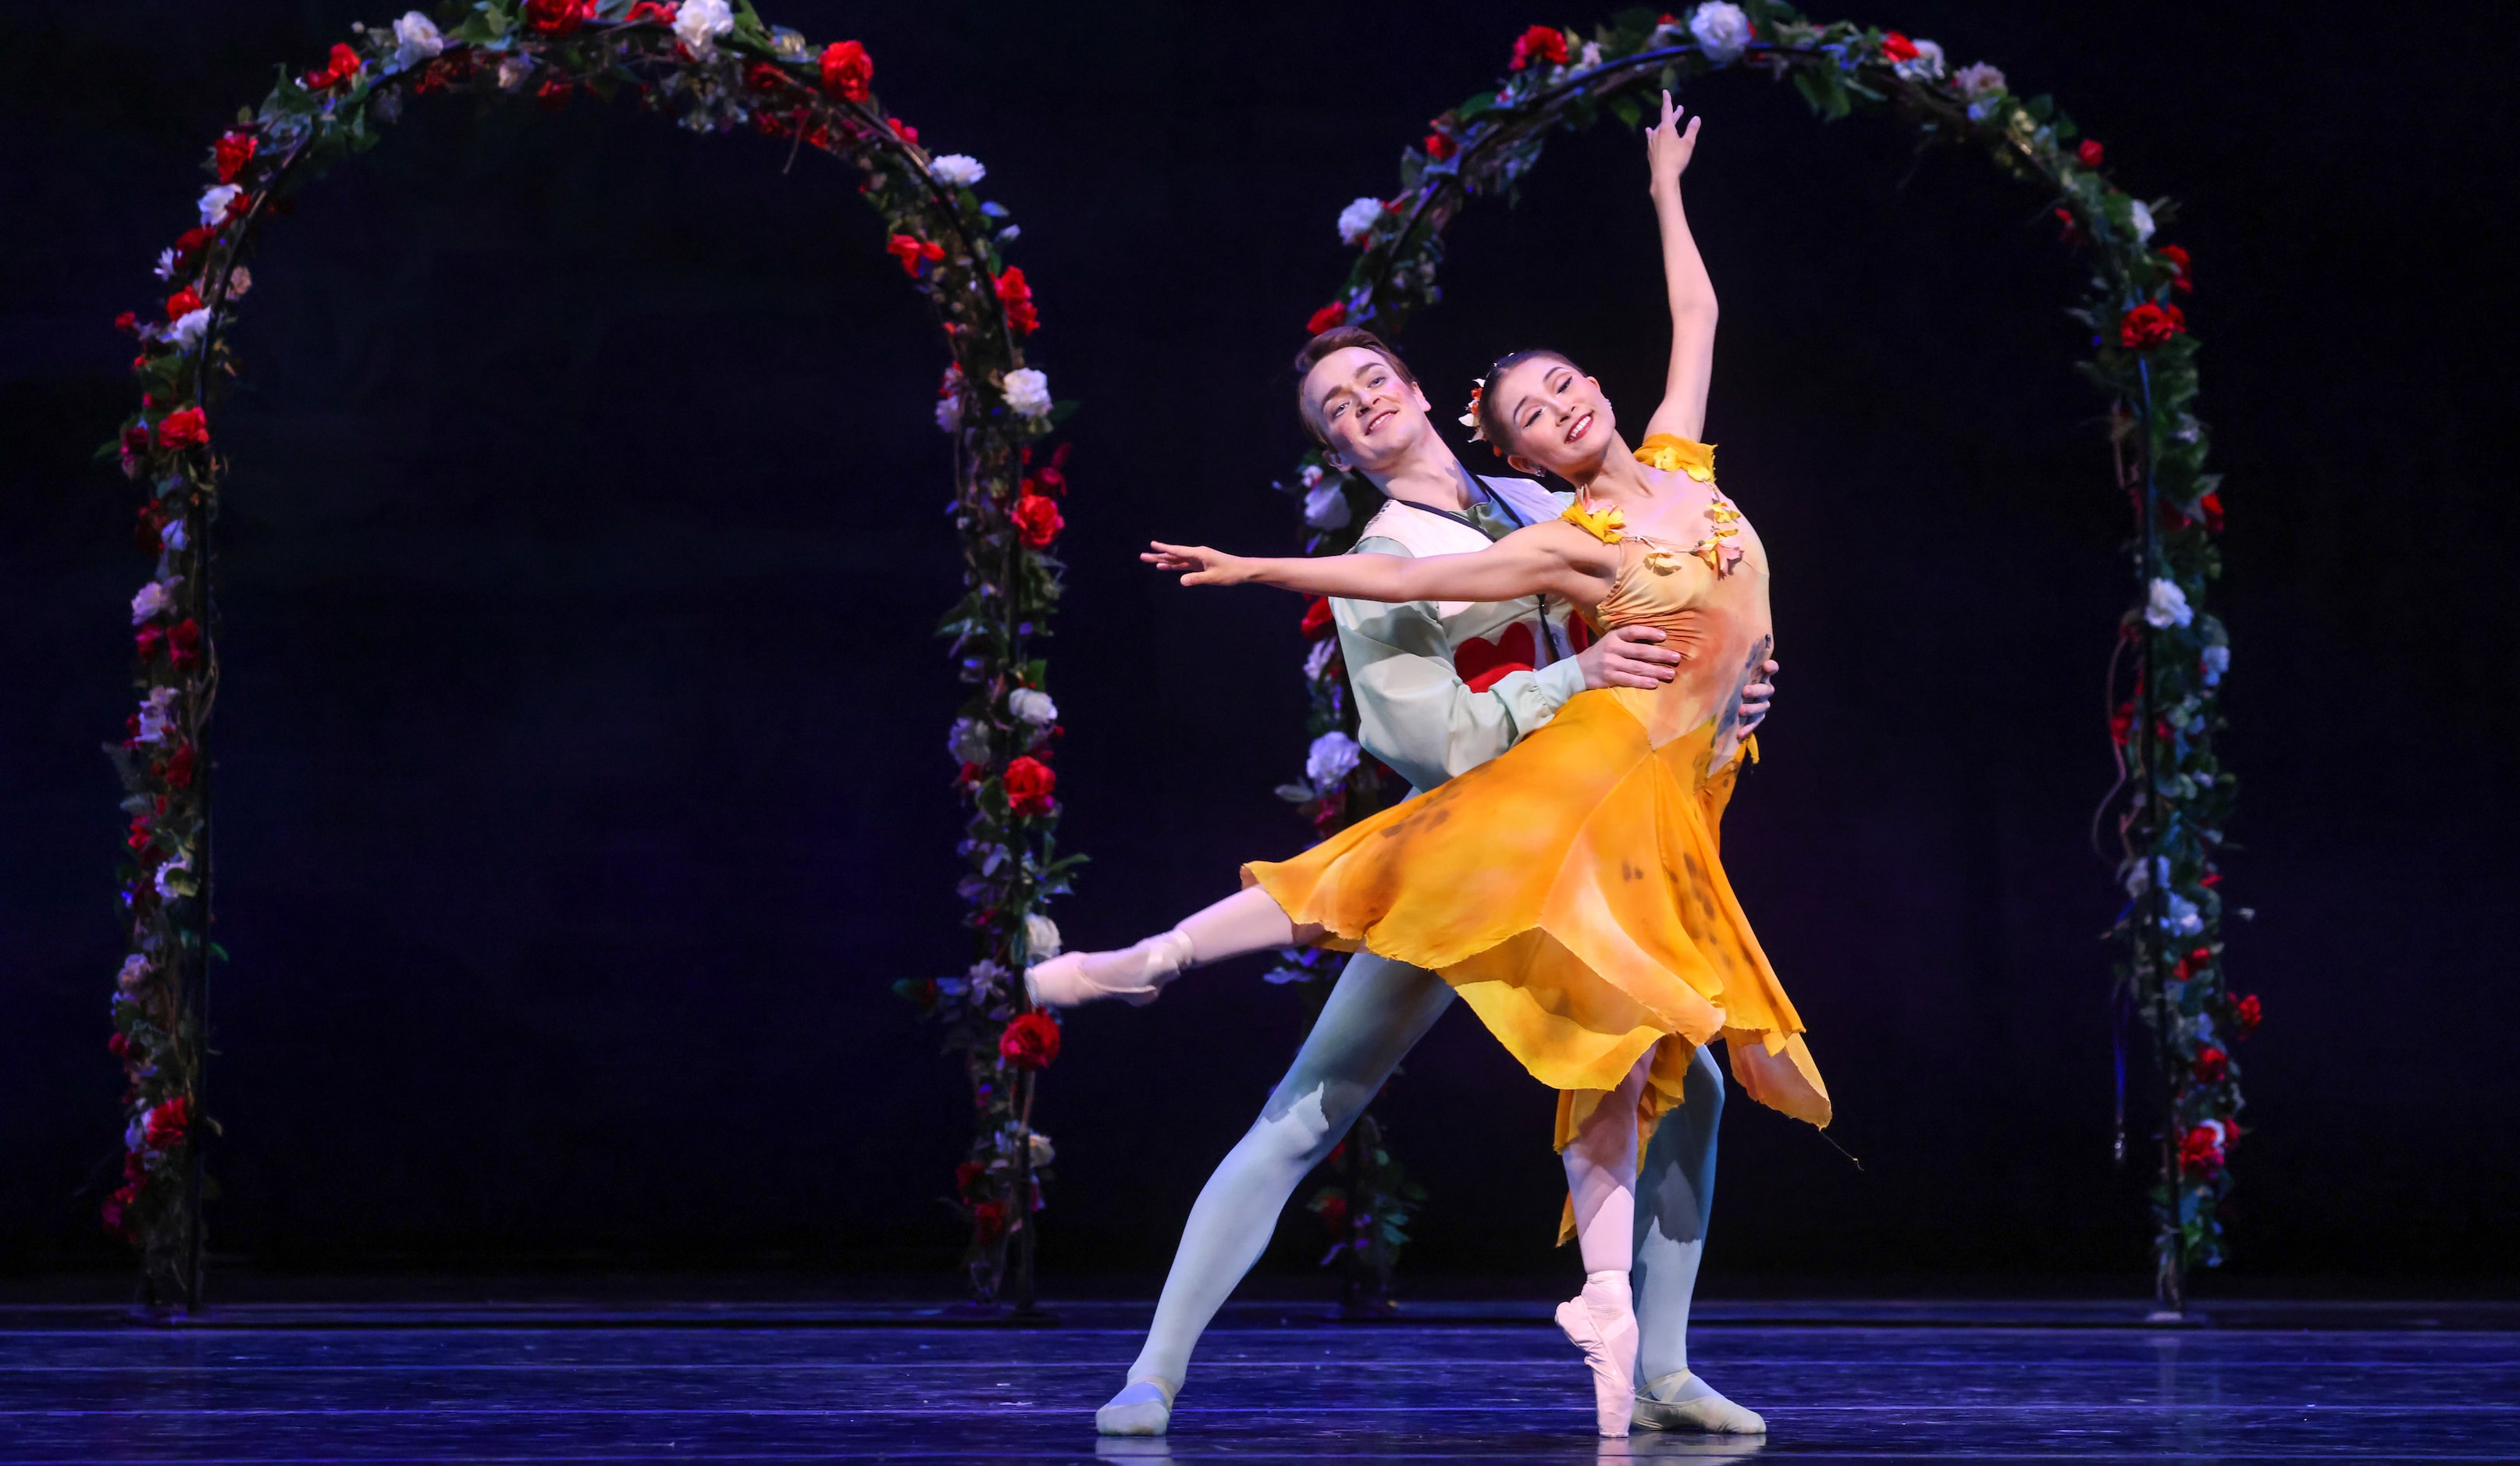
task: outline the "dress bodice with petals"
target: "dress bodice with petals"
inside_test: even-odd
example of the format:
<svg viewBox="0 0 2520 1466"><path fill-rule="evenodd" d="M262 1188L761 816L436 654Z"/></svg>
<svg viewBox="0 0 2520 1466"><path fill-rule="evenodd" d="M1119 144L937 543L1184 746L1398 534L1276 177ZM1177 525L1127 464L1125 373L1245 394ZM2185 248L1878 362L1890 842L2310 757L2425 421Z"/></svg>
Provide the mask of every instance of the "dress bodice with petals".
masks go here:
<svg viewBox="0 0 2520 1466"><path fill-rule="evenodd" d="M1564 517L1618 547L1621 564L1609 594L1587 616L1598 633L1633 624L1650 626L1665 632L1664 645L1683 657L1675 680L1656 689L1617 689L1618 697L1646 726L1651 743L1658 747L1713 720L1717 726L1709 752L1715 768L1722 768L1737 751L1739 695L1774 650L1767 557L1754 530L1718 492L1707 517L1704 536L1695 546L1628 532L1599 511L1570 509Z"/></svg>

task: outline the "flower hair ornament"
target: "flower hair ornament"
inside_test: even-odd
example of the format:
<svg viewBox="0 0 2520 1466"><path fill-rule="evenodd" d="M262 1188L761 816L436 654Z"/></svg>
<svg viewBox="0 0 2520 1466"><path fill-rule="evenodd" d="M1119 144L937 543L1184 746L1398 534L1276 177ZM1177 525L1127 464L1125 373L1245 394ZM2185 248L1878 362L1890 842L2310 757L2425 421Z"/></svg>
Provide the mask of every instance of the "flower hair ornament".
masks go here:
<svg viewBox="0 0 2520 1466"><path fill-rule="evenodd" d="M1479 419L1479 408L1487 378L1475 378L1465 411L1459 421L1462 424L1470 429L1470 440L1476 442L1486 442Z"/></svg>

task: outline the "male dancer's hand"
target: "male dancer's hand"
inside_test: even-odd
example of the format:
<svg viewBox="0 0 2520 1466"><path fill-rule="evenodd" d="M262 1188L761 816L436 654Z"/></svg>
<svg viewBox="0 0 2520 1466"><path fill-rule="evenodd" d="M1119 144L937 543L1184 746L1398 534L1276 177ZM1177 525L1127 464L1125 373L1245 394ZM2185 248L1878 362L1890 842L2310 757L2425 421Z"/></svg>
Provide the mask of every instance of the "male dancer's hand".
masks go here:
<svg viewBox="0 0 2520 1466"><path fill-rule="evenodd" d="M1678 652L1655 644L1665 641L1665 633L1652 627L1634 625L1615 628L1586 648L1576 659L1583 672L1586 690L1616 687L1651 689L1674 680L1681 658Z"/></svg>
<svg viewBox="0 0 2520 1466"><path fill-rule="evenodd" d="M1761 669L1762 680L1743 687L1739 717L1739 736L1746 737L1753 733L1767 715L1775 692L1774 680L1779 669L1779 663L1770 658Z"/></svg>

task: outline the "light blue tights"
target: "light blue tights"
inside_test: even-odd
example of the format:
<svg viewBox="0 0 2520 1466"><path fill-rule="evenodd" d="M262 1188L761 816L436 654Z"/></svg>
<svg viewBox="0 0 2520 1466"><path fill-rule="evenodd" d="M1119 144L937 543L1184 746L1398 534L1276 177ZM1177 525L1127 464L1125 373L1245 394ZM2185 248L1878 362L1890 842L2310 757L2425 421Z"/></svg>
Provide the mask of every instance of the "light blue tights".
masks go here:
<svg viewBox="0 0 2520 1466"><path fill-rule="evenodd" d="M1453 1000L1452 990L1435 974L1361 953L1348 962L1314 1028L1255 1123L1213 1174L1192 1208L1143 1350L1127 1378L1181 1385L1197 1339L1227 1298L1260 1257L1294 1187L1340 1140L1395 1068ZM1720 1071L1705 1048L1699 1049L1685 1087L1685 1102L1665 1116L1640 1164L1633 1290L1641 1331L1639 1377L1648 1382L1685 1370L1688 1315L1711 1211L1718 1124L1726 1090Z"/></svg>

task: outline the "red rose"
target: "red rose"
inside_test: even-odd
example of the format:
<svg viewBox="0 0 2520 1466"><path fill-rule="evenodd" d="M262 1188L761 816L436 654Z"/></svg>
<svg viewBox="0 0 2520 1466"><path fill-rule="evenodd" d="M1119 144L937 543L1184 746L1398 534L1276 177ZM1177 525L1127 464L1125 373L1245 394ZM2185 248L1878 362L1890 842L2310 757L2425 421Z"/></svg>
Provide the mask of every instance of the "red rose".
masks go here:
<svg viewBox="0 0 2520 1466"><path fill-rule="evenodd" d="M976 1239L984 1245L996 1241L1006 1231L1006 1212L1003 1204L993 1201L976 1204L971 1210Z"/></svg>
<svg viewBox="0 0 2520 1466"><path fill-rule="evenodd" d="M832 43L821 53L820 67L825 87L832 95L848 102L863 104L870 100L873 66L871 56L863 44L855 40Z"/></svg>
<svg viewBox="0 0 2520 1466"><path fill-rule="evenodd" d="M2223 1140L2215 1129L2197 1126L2186 1133L2180 1146L2179 1162L2182 1174L2201 1177L2221 1169L2225 1162Z"/></svg>
<svg viewBox="0 0 2520 1466"><path fill-rule="evenodd" d="M1333 625L1332 612L1328 599L1324 597L1314 597L1308 602L1299 627L1307 639L1315 639L1329 631Z"/></svg>
<svg viewBox="0 0 2520 1466"><path fill-rule="evenodd" d="M633 24L651 22L670 26L675 21L679 8L678 3L660 3L656 0L638 0L626 15L624 23Z"/></svg>
<svg viewBox="0 0 2520 1466"><path fill-rule="evenodd" d="M968 1194L974 1182L986 1174L986 1165L975 1161L966 1161L956 1167L956 1187L959 1194Z"/></svg>
<svg viewBox="0 0 2520 1466"><path fill-rule="evenodd" d="M132 819L126 840L126 847L136 853L145 851L152 842L152 834L148 826L148 816L136 814Z"/></svg>
<svg viewBox="0 0 2520 1466"><path fill-rule="evenodd" d="M167 1149L184 1141L189 1120L189 1103L185 1097L179 1096L164 1101L150 1111L144 1135L144 1144L153 1149Z"/></svg>
<svg viewBox="0 0 2520 1466"><path fill-rule="evenodd" d="M1022 1069L1041 1070L1049 1066L1058 1055L1061 1039L1058 1024L1045 1012L1025 1012L1017 1015L1009 1022L999 1041L999 1052L1005 1061Z"/></svg>
<svg viewBox="0 0 2520 1466"><path fill-rule="evenodd" d="M919 134L917 128L896 117L886 119L888 127L905 142L915 147L919 142Z"/></svg>
<svg viewBox="0 0 2520 1466"><path fill-rule="evenodd" d="M1440 130L1426 135L1422 141L1423 149L1432 160L1440 162L1450 158L1458 152L1458 146L1449 135Z"/></svg>
<svg viewBox="0 0 2520 1466"><path fill-rule="evenodd" d="M167 320L173 321L190 312L203 308L204 302L195 290L188 287L167 298L164 305Z"/></svg>
<svg viewBox="0 0 2520 1466"><path fill-rule="evenodd" d="M1046 549L1063 529L1064 522L1056 501L1042 495L1026 493L1019 496L1010 515L1022 542L1034 550Z"/></svg>
<svg viewBox="0 0 2520 1466"><path fill-rule="evenodd" d="M889 237L885 247L901 264L906 274L915 277L920 273L920 261L924 260L930 262L941 260L945 252L941 245L922 241L913 236L897 234Z"/></svg>
<svg viewBox="0 0 2520 1466"><path fill-rule="evenodd" d="M2179 245L2162 245L2153 252L2171 267L2174 274L2173 289L2181 293L2189 293L2192 289L2192 262L2188 251Z"/></svg>
<svg viewBox="0 0 2520 1466"><path fill-rule="evenodd" d="M2086 138L2077 146L2075 155L2086 167L2098 167L2102 161L2105 150L2098 141Z"/></svg>
<svg viewBox="0 0 2520 1466"><path fill-rule="evenodd" d="M1345 301L1334 301L1315 311L1307 323L1307 333L1317 334L1342 325L1346 321L1347 309Z"/></svg>
<svg viewBox="0 0 2520 1466"><path fill-rule="evenodd" d="M110 1052L117 1058L123 1058L128 1055L130 1047L127 1038L118 1031L110 1038L108 1046Z"/></svg>
<svg viewBox="0 0 2520 1466"><path fill-rule="evenodd" d="M1346 1197L1335 1192L1330 1192L1319 1197L1312 1207L1323 1222L1327 1230L1333 1234L1341 1233L1345 1227L1348 1210Z"/></svg>
<svg viewBox="0 0 2520 1466"><path fill-rule="evenodd" d="M1547 25L1533 25L1517 38L1510 53L1509 69L1521 70L1536 60L1562 66L1568 62L1568 53L1562 32Z"/></svg>
<svg viewBox="0 0 2520 1466"><path fill-rule="evenodd" d="M167 643L172 663L179 670L199 663L202 633L198 621L188 617L168 630Z"/></svg>
<svg viewBox="0 0 2520 1466"><path fill-rule="evenodd" d="M538 106L545 111L557 111L564 108L576 89L575 85L566 79L554 77L544 81L536 87L534 95Z"/></svg>
<svg viewBox="0 0 2520 1466"><path fill-rule="evenodd" d="M300 79L301 86L310 91L321 91L349 80L362 70L364 64L356 51L346 44L338 43L333 46L325 67L304 74Z"/></svg>
<svg viewBox="0 0 2520 1466"><path fill-rule="evenodd" d="M553 35L564 35L574 31L593 16L597 0L526 0L522 14L531 28Z"/></svg>
<svg viewBox="0 0 2520 1466"><path fill-rule="evenodd" d="M2195 1079L2201 1084L2220 1084L2228 1077L2228 1054L2220 1048L2207 1046L2200 1049L2194 1059L2192 1069Z"/></svg>
<svg viewBox="0 0 2520 1466"><path fill-rule="evenodd" d="M1019 267L1008 267L995 281L995 290L1006 310L1010 331L1018 336L1028 334L1038 329L1039 321L1029 287Z"/></svg>
<svg viewBox="0 0 2520 1466"><path fill-rule="evenodd" d="M1038 758L1027 755L1012 759L1005 772L1003 781L1011 812L1018 816L1037 816L1049 814L1056 808L1052 797L1058 781L1055 772Z"/></svg>
<svg viewBox="0 0 2520 1466"><path fill-rule="evenodd" d="M217 180L222 184L233 183L248 161L256 155L259 139L251 133L231 132L222 136L213 147Z"/></svg>
<svg viewBox="0 0 2520 1466"><path fill-rule="evenodd" d="M113 323L115 330L127 334L136 334L138 325L135 313L126 311L118 314Z"/></svg>
<svg viewBox="0 0 2520 1466"><path fill-rule="evenodd" d="M2252 994L2231 999L2230 1016L2235 1035L2244 1038L2254 1033L2260 1025L2262 1018L2260 999Z"/></svg>
<svg viewBox="0 0 2520 1466"><path fill-rule="evenodd" d="M135 636L136 653L139 659L146 661L154 658L163 649L164 634L163 629L153 625L142 629Z"/></svg>
<svg viewBox="0 0 2520 1466"><path fill-rule="evenodd" d="M1053 454L1048 464L1032 471L1032 480L1038 483L1041 491L1056 497L1063 497L1068 485L1063 470L1073 444L1062 444ZM1025 461L1028 466L1030 450L1024 449Z"/></svg>
<svg viewBox="0 0 2520 1466"><path fill-rule="evenodd" d="M204 412L198 407L187 407L170 414L159 423L157 432L158 445L163 450L176 451L205 445L209 441Z"/></svg>
<svg viewBox="0 0 2520 1466"><path fill-rule="evenodd" d="M2185 331L2183 313L2176 306L2146 302L2126 312L2121 319L2120 337L2122 345L2129 349L2146 349L2160 345Z"/></svg>
<svg viewBox="0 0 2520 1466"><path fill-rule="evenodd" d="M749 65L745 71L745 84L752 90L759 92L770 92L778 89L788 82L790 78L782 68L769 63L756 62Z"/></svg>
<svg viewBox="0 0 2520 1466"><path fill-rule="evenodd" d="M1882 56L1893 63L1902 63L1915 60L1919 54L1917 46L1903 33L1893 31L1885 34L1882 41Z"/></svg>
<svg viewBox="0 0 2520 1466"><path fill-rule="evenodd" d="M2224 529L2224 511L2218 492L2212 492L2200 497L2198 504L2208 533L2220 535Z"/></svg>
<svg viewBox="0 0 2520 1466"><path fill-rule="evenodd" d="M166 762L163 771L163 778L170 787L181 789L189 788L193 781L196 770L196 754L193 745L187 744L178 749Z"/></svg>

